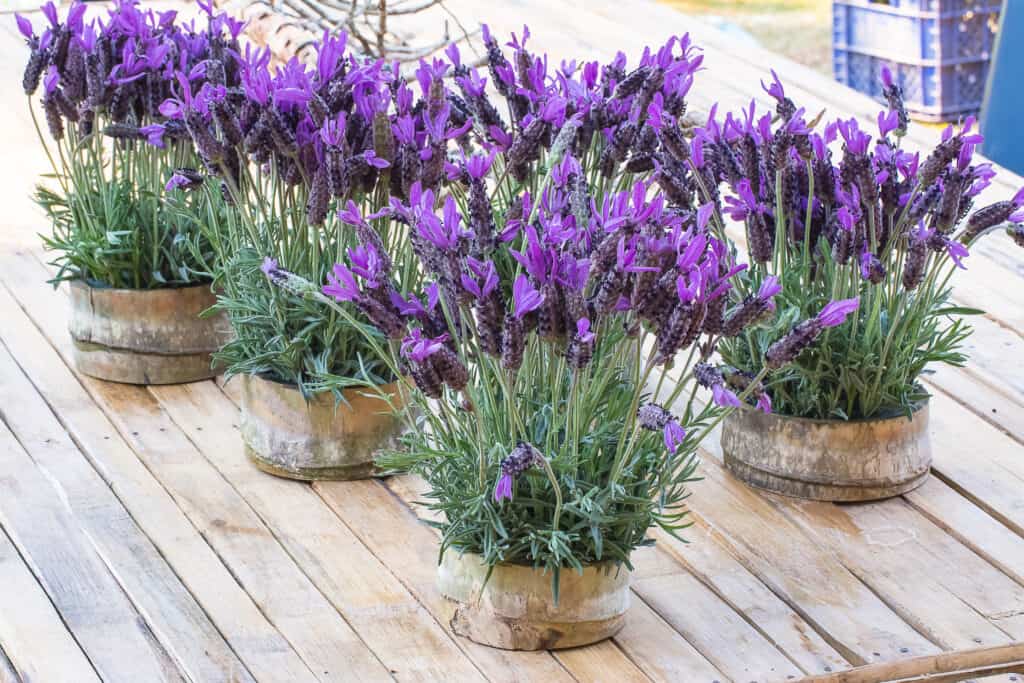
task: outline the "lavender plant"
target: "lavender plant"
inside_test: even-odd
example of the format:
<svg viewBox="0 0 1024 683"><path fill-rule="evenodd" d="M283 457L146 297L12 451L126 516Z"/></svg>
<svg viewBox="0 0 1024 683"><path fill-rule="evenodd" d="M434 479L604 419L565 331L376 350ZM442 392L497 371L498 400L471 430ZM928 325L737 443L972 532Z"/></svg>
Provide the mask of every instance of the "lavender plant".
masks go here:
<svg viewBox="0 0 1024 683"><path fill-rule="evenodd" d="M900 148L908 123L900 90L887 71L882 74L889 107L879 114L877 135L861 129L855 119L815 124L787 96L777 76L765 90L776 102L775 112L758 116L754 106L720 121L714 112L693 140L702 153L691 158L701 177L700 193L710 200L718 196L720 184L727 192L720 204L724 214L745 227L745 244L751 266L734 292L752 299L758 282L775 275L783 286L776 315L747 330L729 329L720 349L723 360L745 373L756 372L769 345L787 328L831 299L859 297L860 312L774 376L768 388L777 411L794 416L848 419L907 414L927 395L919 380L930 363L964 364L963 342L971 332L962 316L980 312L956 305L950 299L950 280L963 267L971 245L990 232L1007 228L1019 243L1024 221L1024 190L1012 199L971 211L976 198L995 176L990 163L974 163L973 152L982 141L970 117L962 126L946 128L939 145L925 159Z"/></svg>
<svg viewBox="0 0 1024 683"><path fill-rule="evenodd" d="M368 236L367 221L389 221L404 228L425 283L411 291L403 287L396 260L382 244L365 239L334 266L323 289L268 260L265 273L274 284L325 304L345 319L368 321L380 334L368 339L396 376L404 377L418 416L401 449L380 460L387 467L421 473L429 484L430 507L442 513L443 550L479 553L488 564L517 563L551 570L557 600L560 570L606 561L629 565L631 550L651 542L646 533L654 525L676 534L686 525L687 484L695 479L697 445L727 410L747 401L768 408L762 382L770 365L781 366L858 306L856 300L834 302L773 346L764 366L735 390L712 359L725 324L719 304L744 268L708 227L715 205L698 205L692 192L680 203L639 175L656 167L657 138L642 110L669 101L677 115L698 63L686 39L673 39L629 73L622 58L607 66L566 64L555 74L546 74L547 59L528 54L521 39L513 38L515 69L485 28L490 66L505 92L513 123L503 124L479 74L461 65L457 50L449 50L450 64L423 65L436 79L450 68L477 119L459 135L460 152L444 166L448 185L431 186L419 180L371 216L349 204L339 218ZM780 290L773 278L764 278L755 302L769 310ZM701 386L713 392L710 404L694 400ZM751 321L729 320L741 333Z"/></svg>
<svg viewBox="0 0 1024 683"><path fill-rule="evenodd" d="M30 97L42 87L41 107L50 136L47 142L37 121L36 127L52 166L56 186L39 186L36 198L52 220L52 234L43 237L46 248L59 252L54 263L59 269L55 280L80 279L93 285L128 288L154 288L209 281L199 266L208 251L191 219L168 204L161 195L166 178L177 167L195 165L196 156L184 127L162 115L158 106L169 93L175 69L189 73L194 81L203 82L209 75L202 70L208 59L238 48L236 37L240 26L225 16L211 16L205 28L177 23L175 13L143 10L132 0L119 0L104 18L86 22L86 4L75 2L62 23L52 2L41 7L48 26L38 35L25 17L16 16L18 28L31 50L23 81L24 91ZM205 199L197 198L195 210L222 212L222 203L206 206ZM235 73L220 74L227 83ZM29 102L34 122L37 113Z"/></svg>

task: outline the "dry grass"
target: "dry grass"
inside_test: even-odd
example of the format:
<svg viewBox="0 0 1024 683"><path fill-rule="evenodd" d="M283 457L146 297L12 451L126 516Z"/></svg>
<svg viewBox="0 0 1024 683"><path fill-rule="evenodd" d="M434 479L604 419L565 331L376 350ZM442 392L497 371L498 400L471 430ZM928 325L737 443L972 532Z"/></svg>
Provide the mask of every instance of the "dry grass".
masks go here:
<svg viewBox="0 0 1024 683"><path fill-rule="evenodd" d="M739 26L751 34L765 47L827 74L831 74L831 51L830 10L831 4L829 0L660 0L684 12L695 15L718 16Z"/></svg>

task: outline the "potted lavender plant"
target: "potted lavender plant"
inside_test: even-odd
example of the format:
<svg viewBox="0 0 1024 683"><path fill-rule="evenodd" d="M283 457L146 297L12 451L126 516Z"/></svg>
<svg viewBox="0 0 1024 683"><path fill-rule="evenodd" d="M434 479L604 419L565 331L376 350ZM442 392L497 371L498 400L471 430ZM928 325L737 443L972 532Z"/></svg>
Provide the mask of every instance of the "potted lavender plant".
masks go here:
<svg viewBox="0 0 1024 683"><path fill-rule="evenodd" d="M62 23L52 2L41 7L47 25L39 36L26 18L17 15L17 26L31 50L22 85L29 97L42 88L41 106L51 138L46 140L37 121L40 140L52 164L55 186L39 186L36 199L52 221L52 234L43 237L45 247L58 253L53 263L59 270L52 283L70 281L72 306L71 330L77 367L86 374L115 381L151 384L191 381L212 376L211 355L225 339L227 329L222 316L199 318L214 302L209 278L199 267L208 249L193 222L161 198L162 185L175 167L195 164L196 155L183 127L165 119L157 107L170 90L174 67L194 72L208 58L236 47L237 26L222 16L212 17L203 31L175 23L175 12L157 13L142 10L127 0L117 3L105 18L85 22L86 5L75 2ZM194 210L222 213L223 203L196 197Z"/></svg>
<svg viewBox="0 0 1024 683"><path fill-rule="evenodd" d="M411 288L420 277L405 257L409 238L404 227L371 216L357 222L350 218L386 204L389 194L406 198L414 182L436 187L443 177L447 143L469 124L445 101L439 78L435 87L427 68L419 95L390 67L349 54L344 34L316 43L317 63L308 66L294 60L272 71L269 52L249 49L233 58L243 87L193 86L185 74L178 74L180 85L162 109L188 129L203 160L204 168L177 175L171 182L182 190L225 196L238 210L228 221L200 221L215 257L211 266L221 291L216 308L228 314L235 336L217 355L228 377L239 375L242 381L242 435L250 458L260 468L276 475L300 479L350 479L374 475L374 451L390 444L402 429L402 399L395 371L382 361L378 348L387 337L350 317L357 309L324 315L320 305L273 283L273 274L281 268L314 282L324 282L335 262L348 254L365 270L384 266L374 258L387 256L398 283ZM362 306L371 317L382 304L370 302ZM361 243L377 246L371 259Z"/></svg>
<svg viewBox="0 0 1024 683"><path fill-rule="evenodd" d="M899 89L886 72L884 78L889 107L878 115L878 134L862 130L854 119L813 125L787 96L777 76L766 90L776 101L775 118L769 112L758 118L754 106L721 122L713 116L694 135L703 155L693 158L706 179L702 191L712 196L724 184L723 214L745 227L745 244L751 268L733 291L733 320L761 320L761 324L744 328L727 324L720 350L722 359L743 377L758 371L767 348L769 364L775 364L770 344L791 327L794 334L813 331L808 323L794 324L832 298L860 298L860 311L775 373L766 388L775 410L769 415L742 408L726 418L721 436L726 463L733 473L753 485L789 495L835 501L869 500L897 495L922 484L932 462L927 430L928 396L919 379L930 363L964 364L961 346L971 331L962 317L975 312L950 302L950 280L968 257L970 246L987 233L1009 226L1019 242L1024 214L1024 190L1013 199L970 212L976 197L995 175L990 164L973 162L973 151L983 138L972 130L973 119L946 130L939 145L923 159L900 148L908 122ZM774 312L756 304L755 287L767 277L776 277L783 287Z"/></svg>
<svg viewBox="0 0 1024 683"><path fill-rule="evenodd" d="M518 76L485 29L491 69L522 110L510 127L500 121L468 130L460 156L447 164L447 193L416 185L376 217L405 227L426 283L412 292L404 289L389 253L367 240L334 267L322 291L305 279L271 264L267 274L278 286L325 304L347 320L355 306L388 341L370 338L395 375L404 377L420 416L399 447L379 460L385 467L422 474L429 486L430 507L442 514L439 585L443 594L459 604L451 625L457 633L492 646L515 649L567 648L608 638L622 627L629 602L630 556L655 525L677 535L686 524L687 484L694 479L698 444L733 405L762 400L764 369L734 393L711 359L720 336L719 303L743 268L707 226L714 205L697 206L692 193L679 204L629 169L642 173L652 168L655 134L642 111L652 103L681 114L682 98L699 63L687 41L674 39L628 74L623 59L601 68L592 63L545 75L546 59L528 53L522 40L513 39ZM460 64L458 52L450 49L451 69L478 111L498 116L479 75ZM840 323L857 302L831 302L812 324L817 332ZM793 356L817 335L804 333L780 341ZM770 308L779 288L766 278L758 301ZM699 387L711 389L715 400L703 406L694 401ZM349 208L341 219L358 227L366 218Z"/></svg>

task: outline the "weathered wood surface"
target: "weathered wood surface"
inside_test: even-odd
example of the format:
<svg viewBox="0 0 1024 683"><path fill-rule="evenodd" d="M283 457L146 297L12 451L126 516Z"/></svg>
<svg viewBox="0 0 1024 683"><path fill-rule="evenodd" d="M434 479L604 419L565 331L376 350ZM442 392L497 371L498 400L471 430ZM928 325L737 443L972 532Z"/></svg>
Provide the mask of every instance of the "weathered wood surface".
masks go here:
<svg viewBox="0 0 1024 683"><path fill-rule="evenodd" d="M6 227L0 236L0 656L0 681L174 680L287 681L331 680L776 681L823 675L834 681L959 680L1021 672L1019 643L1024 641L1024 313L1018 294L1024 261L1002 236L978 247L953 292L958 302L986 309L971 344L972 364L963 369L943 368L929 378L934 474L914 491L884 503L848 506L800 502L751 490L727 473L716 440L703 452L705 480L693 486L691 544L654 533L658 547L637 552L626 624L612 640L584 648L534 653L495 650L454 635L449 625L456 608L436 587L437 533L424 524L423 483L412 477L308 485L267 476L250 466L239 433L239 383L144 388L113 385L84 376L74 368L68 291L43 285L48 272L35 235L45 226L26 196L45 165L23 106L0 109L0 133L11 164L3 172ZM468 26L485 17L499 35L530 23L535 44L561 56L608 58L615 47L630 54L687 29L705 49L707 70L696 80L692 111L704 111L716 99L732 108L763 97L757 82L774 65L800 104L873 123L876 104L801 66L746 46L660 5L593 0L489 2L446 0ZM22 47L9 21L0 26L0 91L18 104ZM984 199L1008 198L1024 181L1005 173ZM916 128L907 141L915 149L935 142L936 130Z"/></svg>

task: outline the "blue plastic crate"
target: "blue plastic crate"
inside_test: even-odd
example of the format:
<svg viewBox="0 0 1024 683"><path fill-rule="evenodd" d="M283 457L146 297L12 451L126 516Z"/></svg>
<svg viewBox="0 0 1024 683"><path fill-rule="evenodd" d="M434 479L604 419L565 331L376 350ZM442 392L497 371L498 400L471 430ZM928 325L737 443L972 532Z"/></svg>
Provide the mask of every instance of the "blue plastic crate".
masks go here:
<svg viewBox="0 0 1024 683"><path fill-rule="evenodd" d="M883 65L888 65L903 88L908 109L920 118L935 120L955 118L978 111L982 102L990 58L998 25L1000 4L995 0L833 0L833 69L837 80L859 91L881 98L880 72Z"/></svg>

